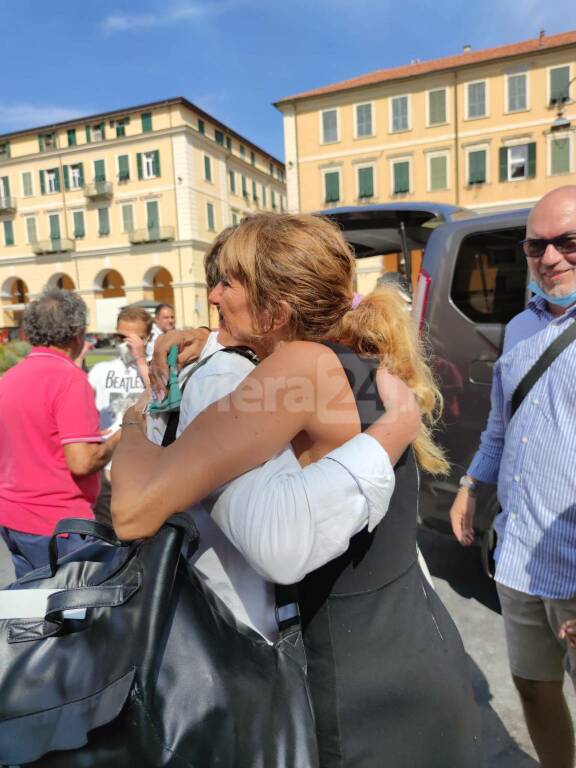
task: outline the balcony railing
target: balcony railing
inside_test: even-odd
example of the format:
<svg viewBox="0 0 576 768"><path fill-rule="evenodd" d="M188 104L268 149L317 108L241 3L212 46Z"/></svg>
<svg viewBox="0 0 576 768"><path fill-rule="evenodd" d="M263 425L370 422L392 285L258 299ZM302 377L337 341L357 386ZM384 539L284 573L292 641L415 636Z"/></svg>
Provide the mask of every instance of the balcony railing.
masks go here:
<svg viewBox="0 0 576 768"><path fill-rule="evenodd" d="M173 240L175 235L174 226L160 226L156 227L132 230L129 234L129 239L131 243L136 244L157 242Z"/></svg>
<svg viewBox="0 0 576 768"><path fill-rule="evenodd" d="M0 213L10 213L15 212L16 208L16 198L9 196L0 196Z"/></svg>
<svg viewBox="0 0 576 768"><path fill-rule="evenodd" d="M68 238L53 238L55 239L41 240L32 244L32 249L34 254L38 255L69 252L75 250L75 240Z"/></svg>
<svg viewBox="0 0 576 768"><path fill-rule="evenodd" d="M113 184L108 181L95 181L84 186L84 195L90 199L94 199L111 198L113 195Z"/></svg>

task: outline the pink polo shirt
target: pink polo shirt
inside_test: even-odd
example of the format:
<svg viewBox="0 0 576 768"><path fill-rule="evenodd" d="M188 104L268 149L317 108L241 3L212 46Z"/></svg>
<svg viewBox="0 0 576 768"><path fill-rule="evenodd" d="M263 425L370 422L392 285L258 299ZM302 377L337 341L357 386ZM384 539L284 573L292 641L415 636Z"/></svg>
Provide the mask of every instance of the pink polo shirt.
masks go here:
<svg viewBox="0 0 576 768"><path fill-rule="evenodd" d="M40 535L50 535L59 520L66 517L93 518L92 508L99 491L99 473L79 477L72 475L66 464L63 446L68 443L100 443L101 439L94 395L86 375L66 354L53 349L37 347L22 361L0 377L0 525L21 532Z"/></svg>

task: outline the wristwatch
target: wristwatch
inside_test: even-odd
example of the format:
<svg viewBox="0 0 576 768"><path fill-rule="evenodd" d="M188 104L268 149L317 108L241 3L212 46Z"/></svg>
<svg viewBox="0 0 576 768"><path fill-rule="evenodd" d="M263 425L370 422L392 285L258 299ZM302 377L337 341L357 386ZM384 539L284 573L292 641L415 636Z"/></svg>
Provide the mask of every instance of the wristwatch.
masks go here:
<svg viewBox="0 0 576 768"><path fill-rule="evenodd" d="M476 482L473 478L468 475L463 475L459 480L459 486L462 488L467 488L470 493L474 493L476 489Z"/></svg>

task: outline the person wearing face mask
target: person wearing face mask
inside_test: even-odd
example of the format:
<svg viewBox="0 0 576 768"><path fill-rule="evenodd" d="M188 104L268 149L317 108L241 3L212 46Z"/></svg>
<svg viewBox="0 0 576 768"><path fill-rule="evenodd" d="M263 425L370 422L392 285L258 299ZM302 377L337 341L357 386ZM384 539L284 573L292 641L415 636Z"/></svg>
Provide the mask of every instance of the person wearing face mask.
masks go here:
<svg viewBox="0 0 576 768"><path fill-rule="evenodd" d="M576 615L576 440L574 428L574 383L576 376L576 347L567 335L568 344L527 390L519 405L516 389L545 351L576 322L576 185L561 187L545 195L529 214L523 247L531 279L528 287L533 294L526 310L514 317L506 329L502 355L494 366L490 415L477 452L464 478L451 510L452 529L462 546L473 544L476 481L498 483L498 497L502 510L493 524L498 535L495 577L501 603L511 671L522 704L527 726L542 768L574 768L574 736L572 720L563 693L563 678L566 670L576 686L576 647L569 641Z"/></svg>
<svg viewBox="0 0 576 768"><path fill-rule="evenodd" d="M113 360L98 363L91 368L88 377L96 397L96 405L100 418L100 427L105 438L109 439L120 429L122 417L125 411L134 404L149 384L146 355L146 346L150 336L153 320L147 311L141 308L128 306L121 310L118 316L115 340L118 357ZM96 519L110 522L110 462L102 473L100 494L94 508Z"/></svg>

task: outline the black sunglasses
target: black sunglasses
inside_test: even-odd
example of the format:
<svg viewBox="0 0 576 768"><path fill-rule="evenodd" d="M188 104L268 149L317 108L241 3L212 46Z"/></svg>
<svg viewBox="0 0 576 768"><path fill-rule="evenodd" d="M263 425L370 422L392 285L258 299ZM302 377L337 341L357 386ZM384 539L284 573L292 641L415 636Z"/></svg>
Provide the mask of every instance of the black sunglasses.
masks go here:
<svg viewBox="0 0 576 768"><path fill-rule="evenodd" d="M561 254L565 256L572 256L576 259L576 233L565 233L554 238L549 239L539 238L527 238L520 243L526 256L530 258L539 258L543 256L548 246L551 245Z"/></svg>

